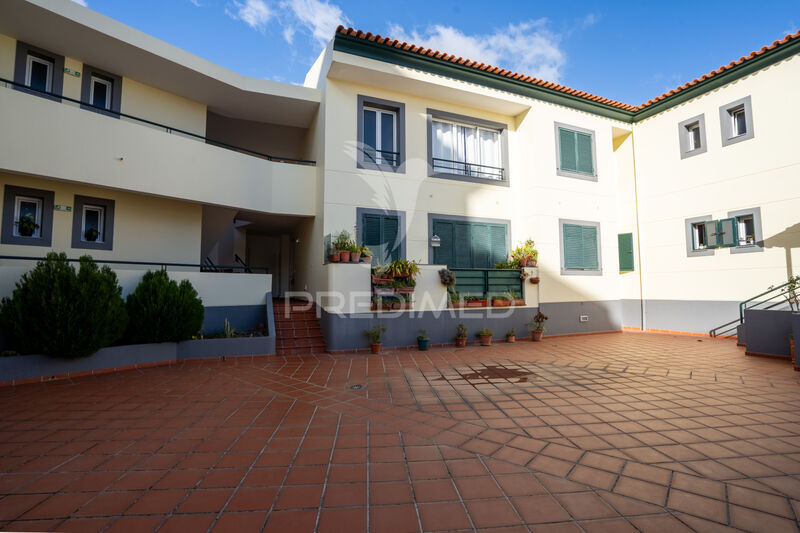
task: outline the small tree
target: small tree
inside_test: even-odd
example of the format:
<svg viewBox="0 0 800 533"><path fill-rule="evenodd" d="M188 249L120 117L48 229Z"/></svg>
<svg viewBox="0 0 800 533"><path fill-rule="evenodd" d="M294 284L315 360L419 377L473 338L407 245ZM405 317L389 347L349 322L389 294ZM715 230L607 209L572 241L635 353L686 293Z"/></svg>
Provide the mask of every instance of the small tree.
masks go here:
<svg viewBox="0 0 800 533"><path fill-rule="evenodd" d="M126 337L127 341L133 343L145 343L178 342L190 339L200 331L204 316L203 304L196 291L188 280L182 280L179 284L169 278L165 270L147 271L135 290L127 297L127 307L130 320Z"/></svg>
<svg viewBox="0 0 800 533"><path fill-rule="evenodd" d="M79 258L79 268L78 272L68 263L66 254L49 253L44 261L39 262L34 269L22 276L10 298L4 298L0 304L0 325L15 351L26 354L39 353L53 357L76 358L88 356L120 339L127 325L127 315L116 275L108 266L99 268L89 255Z"/></svg>

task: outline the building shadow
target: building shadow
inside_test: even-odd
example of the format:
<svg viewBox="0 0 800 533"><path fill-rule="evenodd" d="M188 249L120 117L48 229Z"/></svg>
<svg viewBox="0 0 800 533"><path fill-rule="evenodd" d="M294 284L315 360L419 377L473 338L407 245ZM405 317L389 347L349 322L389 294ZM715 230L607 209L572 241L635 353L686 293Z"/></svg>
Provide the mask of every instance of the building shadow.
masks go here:
<svg viewBox="0 0 800 533"><path fill-rule="evenodd" d="M797 223L774 235L764 240L764 248L783 248L785 251L786 271L788 279L794 275L794 269L792 261L792 250L800 247L800 223Z"/></svg>

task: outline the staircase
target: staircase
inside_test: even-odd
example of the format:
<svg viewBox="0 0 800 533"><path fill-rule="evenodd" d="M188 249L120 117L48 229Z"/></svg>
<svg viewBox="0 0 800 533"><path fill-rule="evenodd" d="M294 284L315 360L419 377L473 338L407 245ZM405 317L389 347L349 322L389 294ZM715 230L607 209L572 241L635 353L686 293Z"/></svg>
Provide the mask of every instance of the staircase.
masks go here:
<svg viewBox="0 0 800 533"><path fill-rule="evenodd" d="M274 318L276 330L276 355L297 355L320 354L326 353L326 348L314 305L309 310L306 302L291 301L288 305L284 299L273 303Z"/></svg>

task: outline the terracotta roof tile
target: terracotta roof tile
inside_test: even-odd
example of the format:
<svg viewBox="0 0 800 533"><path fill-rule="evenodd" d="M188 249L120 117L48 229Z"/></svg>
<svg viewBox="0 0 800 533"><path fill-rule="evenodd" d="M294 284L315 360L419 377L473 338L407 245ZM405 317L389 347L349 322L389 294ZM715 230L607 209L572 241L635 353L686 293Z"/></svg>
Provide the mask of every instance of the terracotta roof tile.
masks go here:
<svg viewBox="0 0 800 533"><path fill-rule="evenodd" d="M536 78L509 70L453 55L393 39L376 34L367 33L340 25L336 31L341 34L378 43L390 47L402 49L417 54L434 58L439 60L457 64L503 77L520 81L600 103L612 107L633 112L643 109L717 75L793 40L800 38L800 31L793 34L787 34L783 39L775 41L771 44L729 63L665 93L637 106L634 106Z"/></svg>

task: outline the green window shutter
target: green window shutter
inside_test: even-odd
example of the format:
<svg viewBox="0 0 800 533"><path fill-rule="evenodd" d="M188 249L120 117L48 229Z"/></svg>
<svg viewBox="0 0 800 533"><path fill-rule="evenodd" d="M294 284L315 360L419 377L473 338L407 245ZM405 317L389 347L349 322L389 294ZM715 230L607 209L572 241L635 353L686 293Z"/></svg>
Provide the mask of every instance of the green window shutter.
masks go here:
<svg viewBox="0 0 800 533"><path fill-rule="evenodd" d="M490 257L489 240L489 230L487 225L481 224L471 224L472 266L472 268L488 268L493 265L489 264Z"/></svg>
<svg viewBox="0 0 800 533"><path fill-rule="evenodd" d="M730 247L738 245L738 225L735 218L729 218L718 221L718 227L719 247Z"/></svg>
<svg viewBox="0 0 800 533"><path fill-rule="evenodd" d="M563 224L564 269L584 269L583 258L583 244L582 227L578 225L568 224Z"/></svg>
<svg viewBox="0 0 800 533"><path fill-rule="evenodd" d="M382 218L382 241L386 243L387 255L387 263L401 258L401 245L399 221L399 217L395 216L386 216Z"/></svg>
<svg viewBox="0 0 800 533"><path fill-rule="evenodd" d="M706 248L716 248L720 246L719 242L718 221L708 221L704 223L704 227L706 236Z"/></svg>
<svg viewBox="0 0 800 533"><path fill-rule="evenodd" d="M432 230L434 234L440 237L441 241L439 247L434 248L434 264L445 265L449 268L454 266L454 258L453 254L454 250L453 227L453 223L448 221L434 220L432 224Z"/></svg>
<svg viewBox="0 0 800 533"><path fill-rule="evenodd" d="M401 258L401 246L399 222L399 217L391 215L367 214L362 215L362 239L365 245L372 250L376 263L383 264Z"/></svg>
<svg viewBox="0 0 800 533"><path fill-rule="evenodd" d="M473 268L472 244L471 233L471 226L467 223L454 223L454 250L453 254L454 264L455 268Z"/></svg>
<svg viewBox="0 0 800 533"><path fill-rule="evenodd" d="M504 225L489 225L490 247L490 267L493 267L497 263L507 259L507 250L506 241L507 227Z"/></svg>
<svg viewBox="0 0 800 533"><path fill-rule="evenodd" d="M632 233L618 234L619 271L624 272L634 270L634 258Z"/></svg>
<svg viewBox="0 0 800 533"><path fill-rule="evenodd" d="M559 136L560 170L577 172L578 171L576 132L561 128L558 128Z"/></svg>
<svg viewBox="0 0 800 533"><path fill-rule="evenodd" d="M583 260L583 268L586 270L599 270L598 244L597 239L598 237L597 226L582 226Z"/></svg>
<svg viewBox="0 0 800 533"><path fill-rule="evenodd" d="M592 175L594 174L594 164L593 155L592 136L588 134L576 132L577 146L577 172Z"/></svg>

